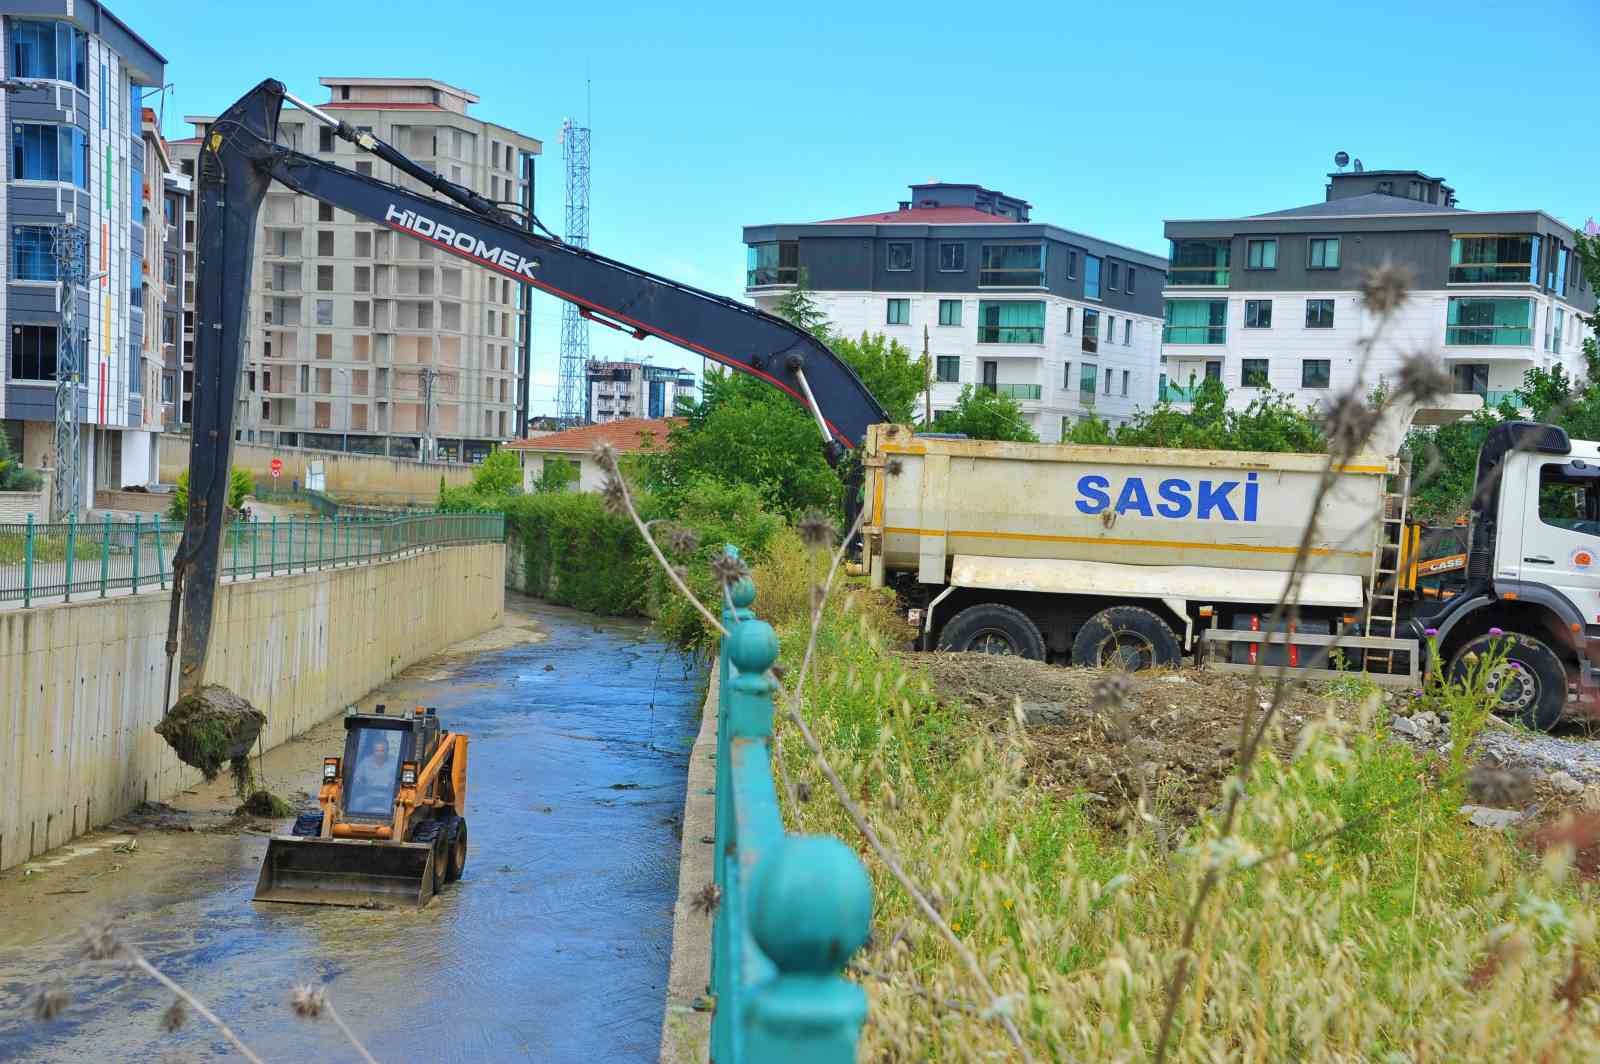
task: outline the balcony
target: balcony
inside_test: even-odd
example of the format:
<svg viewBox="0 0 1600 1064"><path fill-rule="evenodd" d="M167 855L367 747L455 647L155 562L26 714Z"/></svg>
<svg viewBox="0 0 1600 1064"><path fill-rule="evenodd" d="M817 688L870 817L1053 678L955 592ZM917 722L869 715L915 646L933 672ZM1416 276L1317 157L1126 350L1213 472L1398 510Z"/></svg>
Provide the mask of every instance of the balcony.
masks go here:
<svg viewBox="0 0 1600 1064"><path fill-rule="evenodd" d="M982 386L988 391L1020 400L1040 400L1042 396L1042 386L1037 384L1000 383L1001 384L986 384Z"/></svg>
<svg viewBox="0 0 1600 1064"><path fill-rule="evenodd" d="M1162 384L1160 395L1161 401L1179 403L1177 402L1189 403L1194 401L1200 389L1200 385L1198 383L1187 388L1169 381Z"/></svg>

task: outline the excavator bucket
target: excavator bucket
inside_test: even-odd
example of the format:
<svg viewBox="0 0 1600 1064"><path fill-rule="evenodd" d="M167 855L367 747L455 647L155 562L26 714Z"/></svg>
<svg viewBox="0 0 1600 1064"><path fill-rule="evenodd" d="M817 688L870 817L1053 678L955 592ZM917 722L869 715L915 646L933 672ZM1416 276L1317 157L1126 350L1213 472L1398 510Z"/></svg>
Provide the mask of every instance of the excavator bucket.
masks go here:
<svg viewBox="0 0 1600 1064"><path fill-rule="evenodd" d="M261 867L254 899L260 901L380 908L421 907L432 896L434 848L427 843L400 843L359 840L276 836L271 839Z"/></svg>

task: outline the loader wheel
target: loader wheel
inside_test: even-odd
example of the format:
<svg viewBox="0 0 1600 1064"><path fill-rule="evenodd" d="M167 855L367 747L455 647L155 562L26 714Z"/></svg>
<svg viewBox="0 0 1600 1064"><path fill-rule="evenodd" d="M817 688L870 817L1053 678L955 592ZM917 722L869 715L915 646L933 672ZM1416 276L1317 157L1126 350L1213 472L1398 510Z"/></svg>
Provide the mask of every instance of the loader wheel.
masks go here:
<svg viewBox="0 0 1600 1064"><path fill-rule="evenodd" d="M1499 636L1486 635L1473 639L1459 649L1451 661L1449 675L1453 682L1466 682L1473 666L1466 659L1468 654L1486 655L1495 644L1507 643L1505 660L1485 678L1486 693L1499 697L1494 711L1504 714L1516 713L1527 727L1547 732L1559 722L1566 707L1568 679L1565 667L1559 657L1542 641L1523 634L1507 633Z"/></svg>
<svg viewBox="0 0 1600 1064"><path fill-rule="evenodd" d="M446 866L446 882L454 882L460 879L466 863L468 851L468 832L466 820L462 819L457 822L456 828L448 844L448 858Z"/></svg>
<svg viewBox="0 0 1600 1064"><path fill-rule="evenodd" d="M1177 637L1162 618L1148 609L1132 606L1114 606L1096 613L1081 628L1074 642L1071 661L1077 666L1118 668L1127 672L1156 667L1174 667L1180 663L1181 651Z"/></svg>
<svg viewBox="0 0 1600 1064"><path fill-rule="evenodd" d="M969 607L955 615L943 629L939 641L939 650L1017 656L1034 660L1043 660L1045 656L1045 643L1037 627L1021 610L995 603L984 603Z"/></svg>

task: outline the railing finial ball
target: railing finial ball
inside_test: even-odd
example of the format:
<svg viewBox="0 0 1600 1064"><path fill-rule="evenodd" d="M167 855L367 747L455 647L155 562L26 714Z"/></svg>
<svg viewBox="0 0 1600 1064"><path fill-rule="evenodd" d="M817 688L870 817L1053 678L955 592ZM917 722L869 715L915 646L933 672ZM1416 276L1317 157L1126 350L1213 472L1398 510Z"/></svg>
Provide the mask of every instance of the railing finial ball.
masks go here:
<svg viewBox="0 0 1600 1064"><path fill-rule="evenodd" d="M730 662L741 674L758 676L766 672L778 658L779 644L773 628L764 621L751 619L742 621L734 627L727 640L727 648Z"/></svg>
<svg viewBox="0 0 1600 1064"><path fill-rule="evenodd" d="M789 836L776 854L762 863L754 893L751 929L759 947L783 973L797 972L820 975L837 974L865 942L870 931L873 899L870 878L855 852L838 838L830 836Z"/></svg>

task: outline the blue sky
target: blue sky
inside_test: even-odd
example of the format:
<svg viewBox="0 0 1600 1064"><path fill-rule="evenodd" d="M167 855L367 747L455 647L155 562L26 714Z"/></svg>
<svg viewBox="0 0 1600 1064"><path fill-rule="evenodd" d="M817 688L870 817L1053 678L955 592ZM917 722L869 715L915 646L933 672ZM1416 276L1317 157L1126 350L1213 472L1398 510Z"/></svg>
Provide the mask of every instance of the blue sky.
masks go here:
<svg viewBox="0 0 1600 1064"><path fill-rule="evenodd" d="M910 183L930 178L981 183L1030 200L1035 218L1162 253L1162 219L1250 214L1318 201L1334 151L1345 149L1372 168L1419 168L1448 179L1468 209L1541 209L1573 225L1600 213L1600 85L1593 73L1600 9L1592 0L1534 0L1523 5L1269 2L955 5L781 4L436 3L278 0L267 4L110 0L110 7L168 58L167 135L188 136L183 114L217 112L267 75L314 102L326 99L319 75L430 76L478 93L477 114L542 139L536 210L560 232L563 172L557 137L563 117L588 118L593 129L591 246L606 254L730 296L743 292L742 225L819 219L892 208ZM534 412L552 408L560 304L542 297L535 316ZM698 367L698 360L667 345L592 330L592 353Z"/></svg>

